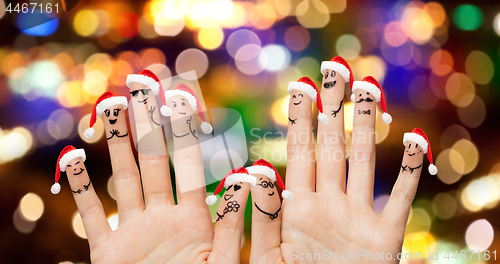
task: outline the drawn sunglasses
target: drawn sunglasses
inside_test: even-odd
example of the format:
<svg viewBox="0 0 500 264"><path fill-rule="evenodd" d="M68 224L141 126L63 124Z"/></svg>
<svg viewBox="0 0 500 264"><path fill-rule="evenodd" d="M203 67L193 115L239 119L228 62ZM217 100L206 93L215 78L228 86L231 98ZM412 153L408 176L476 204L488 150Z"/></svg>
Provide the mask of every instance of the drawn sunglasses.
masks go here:
<svg viewBox="0 0 500 264"><path fill-rule="evenodd" d="M136 90L129 93L134 97L137 97L140 91L141 92L142 92L143 95L148 95L151 90L152 89L138 89L140 90Z"/></svg>

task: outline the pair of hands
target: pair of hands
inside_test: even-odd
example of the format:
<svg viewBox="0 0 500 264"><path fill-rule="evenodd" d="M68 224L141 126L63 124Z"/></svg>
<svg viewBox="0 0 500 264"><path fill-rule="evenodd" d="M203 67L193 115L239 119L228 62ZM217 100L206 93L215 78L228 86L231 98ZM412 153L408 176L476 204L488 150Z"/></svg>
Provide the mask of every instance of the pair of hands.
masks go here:
<svg viewBox="0 0 500 264"><path fill-rule="evenodd" d="M311 101L308 96L299 96L300 91L293 91L290 103L289 115L293 122L289 122L288 135L286 186L295 195L291 201L284 201L277 218L273 219L262 213L253 204L251 263L291 263L305 261L306 254L313 256L324 251L343 254L360 250L372 253L391 253L393 258L389 263L396 263L395 256L401 251L406 223L421 173L421 167L411 171L402 169L389 200L382 215L377 215L373 208L373 196L375 161L375 102L355 103L355 111L370 109L372 115L354 114L352 141L349 162L349 180L346 185L346 168L343 103L344 93L344 79L337 73L336 84L328 89L322 89L323 108L329 119L328 123L318 125L318 141L316 155L313 137ZM234 197L242 206L239 211L228 215L216 223L214 231L210 212L205 202L206 194L205 187L186 192L178 192L175 205L169 172L169 159L162 130L153 120L159 120L158 111L151 113L152 107L158 108L154 99L144 103L146 95L138 95L142 98L132 99L138 137L148 136L139 142L139 156L140 174L133 155L129 137L116 137L108 139L119 217L119 226L114 232L110 229L101 203L92 186L88 191L74 195L89 241L92 263L238 263L244 216L244 206L250 190L248 184L243 184L243 189ZM187 107L180 112L173 108L172 119L172 132L178 135L191 134L183 137L174 137L175 156L173 161L178 186L186 182L204 182L202 156L195 132L186 126L188 117L193 115L193 111ZM269 187L265 190L257 186L251 191L253 202L279 208L281 202L278 196L268 197ZM403 164L423 162L423 155L403 156ZM124 114L116 116L122 135L128 133ZM108 121L109 117L104 118L107 139L111 136L112 126ZM360 261L345 259L338 262L370 263L361 257ZM218 211L222 213L227 204L222 198ZM170 101L176 101L180 108L182 96L174 96ZM133 84L131 90L145 88L140 84ZM75 181L69 172L68 178L72 188ZM188 122L194 127L194 118ZM259 179L266 176L254 175ZM302 103L296 104L299 97Z"/></svg>

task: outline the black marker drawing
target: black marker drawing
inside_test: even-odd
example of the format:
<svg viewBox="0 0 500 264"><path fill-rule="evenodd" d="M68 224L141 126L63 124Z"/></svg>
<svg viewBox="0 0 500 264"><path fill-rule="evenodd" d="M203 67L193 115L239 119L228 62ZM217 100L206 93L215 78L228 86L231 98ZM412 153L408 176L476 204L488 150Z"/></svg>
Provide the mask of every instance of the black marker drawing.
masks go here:
<svg viewBox="0 0 500 264"><path fill-rule="evenodd" d="M406 164L405 166L401 166L401 167L403 170L403 172L406 171L408 166Z"/></svg>
<svg viewBox="0 0 500 264"><path fill-rule="evenodd" d="M344 100L343 98L342 101L341 101L338 109L336 110L332 110L332 115L334 115L334 119L336 117L337 113L339 113L342 107Z"/></svg>
<svg viewBox="0 0 500 264"><path fill-rule="evenodd" d="M187 120L186 121L187 125L188 123L189 129L190 131L193 136L197 139L199 138L196 135L196 129L192 129L192 120L193 116L192 116Z"/></svg>
<svg viewBox="0 0 500 264"><path fill-rule="evenodd" d="M149 94L149 91L151 91L151 89L138 89L140 90L136 90L129 93L134 97L137 97L140 91L145 96ZM147 96L144 100L140 101L140 100L137 102L142 103L146 104L148 99L148 98Z"/></svg>
<svg viewBox="0 0 500 264"><path fill-rule="evenodd" d="M293 126L295 124L297 119L291 120L293 119L288 118L289 120L292 124Z"/></svg>
<svg viewBox="0 0 500 264"><path fill-rule="evenodd" d="M363 114L370 115L370 110L358 110L358 114Z"/></svg>
<svg viewBox="0 0 500 264"><path fill-rule="evenodd" d="M278 216L279 211L281 210L281 205L280 208L273 214L266 212L259 208L259 207L255 202L254 204L259 211L267 215L269 215L271 220L273 220L277 218Z"/></svg>
<svg viewBox="0 0 500 264"><path fill-rule="evenodd" d="M83 174L84 169L82 168L80 168L80 172L72 174L76 176L77 176L81 174L82 172Z"/></svg>
<svg viewBox="0 0 500 264"><path fill-rule="evenodd" d="M229 201L226 206L223 210L223 214L221 216L218 212L217 214L218 218L217 218L216 222L223 219L223 218L227 213L232 212L238 212L240 206L236 200L232 200L234 201Z"/></svg>
<svg viewBox="0 0 500 264"><path fill-rule="evenodd" d="M414 170L419 168L422 167L422 164L418 166L413 168L408 166L408 168L410 171L410 173L413 173Z"/></svg>
<svg viewBox="0 0 500 264"><path fill-rule="evenodd" d="M190 133L183 134L181 135L177 135L174 133L173 132L173 136L177 138L181 138L186 136L190 134Z"/></svg>
<svg viewBox="0 0 500 264"><path fill-rule="evenodd" d="M323 87L327 89L329 89L335 86L336 82L336 80L334 81L332 81L324 83Z"/></svg>
<svg viewBox="0 0 500 264"><path fill-rule="evenodd" d="M356 102L356 103L367 102L373 102L373 99L372 99L368 97L366 98L361 98L357 101Z"/></svg>
<svg viewBox="0 0 500 264"><path fill-rule="evenodd" d="M120 132L118 130L114 129L110 131L111 135L111 136L106 139L109 140L115 136L118 137L124 137L128 136L129 133L127 132L126 134L122 135L120 135Z"/></svg>
<svg viewBox="0 0 500 264"><path fill-rule="evenodd" d="M151 106L149 112L151 114L151 118L152 122L158 126L160 126L160 124L155 121L154 118L154 112L156 109L156 107Z"/></svg>
<svg viewBox="0 0 500 264"><path fill-rule="evenodd" d="M297 102L299 103L292 103L295 105L299 105L302 101ZM297 96L295 95L293 95L292 98L297 98ZM303 94L299 94L298 96L303 97Z"/></svg>
<svg viewBox="0 0 500 264"><path fill-rule="evenodd" d="M230 200L234 195L230 194L224 194L224 196L223 196L226 201Z"/></svg>
<svg viewBox="0 0 500 264"><path fill-rule="evenodd" d="M84 185L85 192L86 190L87 192L91 184L91 182L89 178L89 183L86 185Z"/></svg>
<svg viewBox="0 0 500 264"><path fill-rule="evenodd" d="M80 189L76 190L78 191L74 191L72 190L73 193L81 194L82 190Z"/></svg>

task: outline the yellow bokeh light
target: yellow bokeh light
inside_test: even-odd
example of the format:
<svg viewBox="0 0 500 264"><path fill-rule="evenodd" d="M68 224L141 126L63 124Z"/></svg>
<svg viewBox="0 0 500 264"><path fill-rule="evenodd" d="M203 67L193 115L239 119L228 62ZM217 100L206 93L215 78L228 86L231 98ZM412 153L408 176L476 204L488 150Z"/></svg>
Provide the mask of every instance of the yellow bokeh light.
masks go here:
<svg viewBox="0 0 500 264"><path fill-rule="evenodd" d="M108 82L107 77L100 71L94 70L89 72L85 75L85 79L83 85L83 89L89 94L95 96L99 96L104 92L105 92L107 88Z"/></svg>
<svg viewBox="0 0 500 264"><path fill-rule="evenodd" d="M98 53L91 55L86 61L84 65L84 70L85 74L89 74L90 72L95 70L98 71L102 72L106 77L109 76L112 71L113 64L112 59L109 54L101 53Z"/></svg>
<svg viewBox="0 0 500 264"><path fill-rule="evenodd" d="M271 109L271 115L276 124L280 125L281 126L287 126L289 121L288 120L288 108L290 99L290 95L288 95L284 97L275 101L272 106Z"/></svg>
<svg viewBox="0 0 500 264"><path fill-rule="evenodd" d="M21 200L19 204L19 208L21 216L25 219L29 221L37 221L42 215L44 211L44 204L41 198L41 197L34 193L27 193Z"/></svg>
<svg viewBox="0 0 500 264"><path fill-rule="evenodd" d="M209 4L209 11L211 18L217 21L224 21L228 19L232 16L234 10L234 6L232 1L230 0L212 0Z"/></svg>
<svg viewBox="0 0 500 264"><path fill-rule="evenodd" d="M273 7L267 4L261 4L254 6L254 7L250 12L250 20L254 27L261 30L270 28L274 23L276 19L276 15L275 11Z"/></svg>
<svg viewBox="0 0 500 264"><path fill-rule="evenodd" d="M463 166L455 166L450 153L450 161L454 169L459 173L464 175L469 173L473 171L476 167L478 163L479 159L479 153L477 147L470 141L466 139L461 139L454 144L451 149L455 151L462 157L463 161ZM455 158L457 158L456 156L455 154Z"/></svg>
<svg viewBox="0 0 500 264"><path fill-rule="evenodd" d="M87 236L84 227L83 222L80 215L78 211L76 211L73 215L72 220L72 224L73 230L78 237L85 239L87 239Z"/></svg>
<svg viewBox="0 0 500 264"><path fill-rule="evenodd" d="M471 80L478 84L486 85L490 82L494 74L494 66L492 61L490 57L485 53L481 51L472 51L467 57L465 63L465 73L469 76Z"/></svg>
<svg viewBox="0 0 500 264"><path fill-rule="evenodd" d="M447 184L452 184L458 181L462 176L462 174L458 173L453 167L450 161L450 154L452 150L451 149L447 149L438 154L435 164L439 169L438 173L437 174L438 178L443 182ZM460 156L452 155L455 159L462 157ZM461 160L462 164L465 161Z"/></svg>
<svg viewBox="0 0 500 264"><path fill-rule="evenodd" d="M417 241L423 239L428 233L431 227L431 219L428 213L424 209L420 208L414 208L412 217L408 224L406 228L405 233L406 240L411 241ZM413 233L412 237L408 235Z"/></svg>
<svg viewBox="0 0 500 264"><path fill-rule="evenodd" d="M59 88L57 92L57 97L60 104L65 107L69 108L85 105L85 100L83 88L83 83L80 81L74 81L72 82L63 83Z"/></svg>
<svg viewBox="0 0 500 264"><path fill-rule="evenodd" d="M97 14L93 11L88 9L84 9L80 11L79 11L75 17L73 23L76 33L82 36L89 36L95 33L96 31L99 23Z"/></svg>
<svg viewBox="0 0 500 264"><path fill-rule="evenodd" d="M95 135L91 138L89 139L83 136L84 131L89 127L90 116L92 115L88 114L87 114L79 121L78 128L78 133L81 139L88 143L94 143L100 140L101 138L104 134L104 124L102 120L102 118L97 118L95 123L93 127L95 130Z"/></svg>
<svg viewBox="0 0 500 264"><path fill-rule="evenodd" d="M475 87L473 83L468 76L462 73L452 73L446 82L445 89L448 100L455 105L459 107L467 107L473 100L475 96Z"/></svg>
<svg viewBox="0 0 500 264"><path fill-rule="evenodd" d="M154 21L154 28L157 34L164 36L175 36L179 34L183 29L185 25L185 19L184 14L180 11L176 9L169 9L165 10L157 15Z"/></svg>
<svg viewBox="0 0 500 264"><path fill-rule="evenodd" d="M223 43L224 37L224 33L220 27L216 26L211 26L209 27L204 27L200 29L197 35L197 40L200 46L205 49L209 50L213 50L217 48Z"/></svg>
<svg viewBox="0 0 500 264"><path fill-rule="evenodd" d="M454 216L457 210L457 204L455 198L451 195L447 193L438 193L434 198L432 202L432 208L435 215L440 218L444 220L448 220Z"/></svg>
<svg viewBox="0 0 500 264"><path fill-rule="evenodd" d="M410 39L414 42L418 44L423 44L428 42L431 38L433 34L434 30L434 25L433 21L429 15L423 10L417 7L410 7L405 9L402 15L401 19L401 23L403 30Z"/></svg>
<svg viewBox="0 0 500 264"><path fill-rule="evenodd" d="M330 20L330 16L328 8L322 1L318 0L314 0L310 1L309 0L305 0L296 6L296 14L298 22L305 28L321 28L326 26Z"/></svg>
<svg viewBox="0 0 500 264"><path fill-rule="evenodd" d="M446 13L443 7L440 3L434 2L429 2L424 6L423 10L428 14L431 19L433 23L433 27L436 28L440 27L445 21L446 19Z"/></svg>
<svg viewBox="0 0 500 264"><path fill-rule="evenodd" d="M385 78L386 70L387 67L383 59L377 56L367 56L365 57L359 57L355 60L351 61L348 61L351 66L354 77L356 80L360 80L367 75L372 76L382 85Z"/></svg>
<svg viewBox="0 0 500 264"><path fill-rule="evenodd" d="M107 185L107 189L108 193L112 199L116 200L116 195L115 191L114 184L113 176L111 176L108 180Z"/></svg>

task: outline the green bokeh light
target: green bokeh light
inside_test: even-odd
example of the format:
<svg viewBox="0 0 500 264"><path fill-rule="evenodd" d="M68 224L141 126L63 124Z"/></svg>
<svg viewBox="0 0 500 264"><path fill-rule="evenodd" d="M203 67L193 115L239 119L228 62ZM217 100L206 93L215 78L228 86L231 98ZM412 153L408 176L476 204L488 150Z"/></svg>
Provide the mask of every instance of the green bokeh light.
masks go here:
<svg viewBox="0 0 500 264"><path fill-rule="evenodd" d="M483 23L483 14L481 10L477 6L466 4L459 6L455 9L453 19L456 26L461 30L470 31L478 29Z"/></svg>

